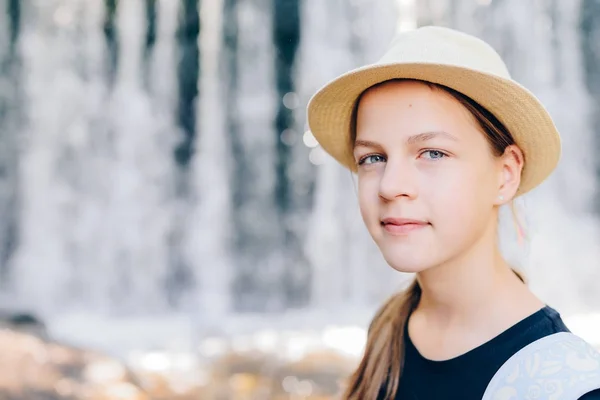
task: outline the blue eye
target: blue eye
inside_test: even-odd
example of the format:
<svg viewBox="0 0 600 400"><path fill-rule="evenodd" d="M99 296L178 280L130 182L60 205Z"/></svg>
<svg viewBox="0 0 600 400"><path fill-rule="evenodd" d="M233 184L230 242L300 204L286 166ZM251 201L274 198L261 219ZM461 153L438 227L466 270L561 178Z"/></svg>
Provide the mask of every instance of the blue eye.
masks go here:
<svg viewBox="0 0 600 400"><path fill-rule="evenodd" d="M440 159L445 157L448 155L438 150L428 150L426 151L425 151L421 154L429 154L429 157L425 157L434 160Z"/></svg>
<svg viewBox="0 0 600 400"><path fill-rule="evenodd" d="M364 157L359 160L358 165L369 164L373 164L379 162L385 162L385 158L383 156L376 154L372 155L368 155Z"/></svg>

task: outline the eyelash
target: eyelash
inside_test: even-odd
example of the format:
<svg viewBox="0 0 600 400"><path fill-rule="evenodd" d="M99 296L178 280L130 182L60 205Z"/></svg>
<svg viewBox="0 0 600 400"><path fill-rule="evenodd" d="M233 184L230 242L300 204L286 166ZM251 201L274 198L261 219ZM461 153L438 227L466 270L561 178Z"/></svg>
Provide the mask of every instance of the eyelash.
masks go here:
<svg viewBox="0 0 600 400"><path fill-rule="evenodd" d="M369 154L364 156L359 159L358 164L359 166L364 164L366 161L367 160L372 157L379 157L384 158L382 155L378 154Z"/></svg>
<svg viewBox="0 0 600 400"><path fill-rule="evenodd" d="M440 150L432 149L426 149L422 151L421 151L419 155L420 156L425 153L429 153L433 152L440 153L441 157L437 158L433 158L430 160L438 160L443 158L448 157L448 154ZM366 160L370 158L371 157L380 156L378 157L386 158L384 156L380 154L375 153L373 154L368 154L362 157L358 162L359 166L364 164Z"/></svg>
<svg viewBox="0 0 600 400"><path fill-rule="evenodd" d="M427 149L420 153L421 154L429 152L434 152L439 153L442 155L438 159L444 158L448 156L448 154L440 150L434 149Z"/></svg>

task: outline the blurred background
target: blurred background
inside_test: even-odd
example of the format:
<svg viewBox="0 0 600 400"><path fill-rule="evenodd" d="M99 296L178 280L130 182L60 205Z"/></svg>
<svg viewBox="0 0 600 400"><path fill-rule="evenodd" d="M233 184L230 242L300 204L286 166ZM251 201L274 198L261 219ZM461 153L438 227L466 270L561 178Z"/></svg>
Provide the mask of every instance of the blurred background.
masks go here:
<svg viewBox="0 0 600 400"><path fill-rule="evenodd" d="M361 354L367 325L378 305L411 277L392 271L381 258L361 223L352 174L340 167L321 150L306 126L305 110L309 97L330 79L350 69L379 59L396 32L430 24L457 28L485 39L504 57L513 76L540 97L556 121L563 138L563 160L553 177L516 204L529 236L519 245L507 209L500 229L506 258L528 275L532 289L560 312L572 330L600 347L600 135L600 0L0 0L0 367L0 399L331 399Z"/></svg>

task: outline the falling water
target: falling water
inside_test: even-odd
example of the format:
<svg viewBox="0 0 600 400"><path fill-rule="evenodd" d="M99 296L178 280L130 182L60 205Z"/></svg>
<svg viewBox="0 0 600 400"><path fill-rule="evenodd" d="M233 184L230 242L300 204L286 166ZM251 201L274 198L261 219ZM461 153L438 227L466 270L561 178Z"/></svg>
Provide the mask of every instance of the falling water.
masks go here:
<svg viewBox="0 0 600 400"><path fill-rule="evenodd" d="M0 288L7 290L6 280L9 274L8 265L11 255L15 248L18 234L17 205L19 197L18 190L19 185L18 174L18 159L19 137L16 133L21 122L21 113L18 107L22 100L21 95L20 78L21 74L19 69L20 61L16 44L21 22L19 2L11 1L6 4L6 13L0 13L0 171L0 221L2 221L0 229Z"/></svg>
<svg viewBox="0 0 600 400"><path fill-rule="evenodd" d="M484 37L504 55L514 76L542 98L564 135L564 158L555 176L519 204L528 223L530 238L524 247L516 246L511 226L503 226L503 243L509 258L528 272L534 289L560 310L571 313L599 306L600 300L592 282L598 282L599 225L593 208L597 185L593 155L594 123L590 115L600 103L589 76L594 59L584 36L596 26L580 25L580 2L540 2L455 0L401 1L336 0L274 1L259 0L167 1L38 0L24 3L8 0L0 2L9 12L0 11L0 272L2 300L7 307L31 309L50 318L80 311L114 316L182 313L215 327L230 313L279 313L291 309L352 314L363 307L369 312L407 277L387 267L360 223L353 177L322 152L307 129L304 110L310 95L329 79L351 68L377 60L397 30L432 23L456 27Z"/></svg>
<svg viewBox="0 0 600 400"><path fill-rule="evenodd" d="M173 179L176 173L171 153L180 136L173 120L173 87L167 84L174 67L163 59L153 65L153 88L145 88L140 75L144 24L142 1L122 2L113 22L118 28L118 54L112 56L110 46L117 46L105 40L102 27L108 25L103 4L99 2L76 1L62 2L40 1L30 3L23 11L24 19L19 46L23 65L22 83L24 92L23 111L28 117L15 133L23 136L25 144L18 155L20 164L20 231L19 244L10 263L10 283L19 304L43 312L82 307L103 311L126 311L161 307L165 301L163 284L169 273L169 235L173 232L179 205L174 194ZM169 55L172 42L159 43L156 51ZM169 36L169 26L162 28L162 39ZM169 23L169 11L165 10L162 21Z"/></svg>

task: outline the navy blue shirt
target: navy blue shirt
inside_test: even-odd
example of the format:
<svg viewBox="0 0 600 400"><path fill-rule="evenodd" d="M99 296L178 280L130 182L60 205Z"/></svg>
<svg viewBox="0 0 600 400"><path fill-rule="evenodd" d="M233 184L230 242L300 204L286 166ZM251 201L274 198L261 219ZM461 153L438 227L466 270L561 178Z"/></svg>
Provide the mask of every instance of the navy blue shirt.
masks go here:
<svg viewBox="0 0 600 400"><path fill-rule="evenodd" d="M516 324L484 344L460 356L445 361L434 361L424 358L417 350L408 336L408 330L405 331L406 343L404 370L400 382L396 400L433 400L446 399L481 400L488 384L496 372L511 356L524 347L536 340L554 333L569 331L563 322L558 312L551 307L547 306ZM600 400L600 390L596 390L583 396L579 400Z"/></svg>

